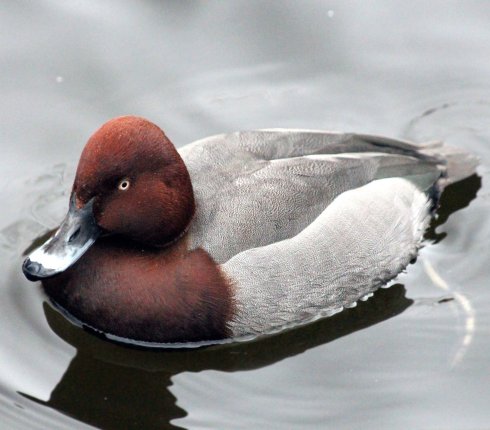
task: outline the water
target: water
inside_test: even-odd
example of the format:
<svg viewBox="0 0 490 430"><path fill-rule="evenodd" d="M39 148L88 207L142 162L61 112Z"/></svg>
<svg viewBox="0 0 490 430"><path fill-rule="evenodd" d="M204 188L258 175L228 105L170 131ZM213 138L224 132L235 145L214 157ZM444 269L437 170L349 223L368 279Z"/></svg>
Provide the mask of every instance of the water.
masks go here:
<svg viewBox="0 0 490 430"><path fill-rule="evenodd" d="M404 428L487 429L490 424L488 367L490 319L489 213L490 117L490 4L485 2L339 2L184 2L129 1L89 2L48 0L4 3L0 17L1 159L0 267L4 276L0 286L0 418L2 429L128 428L311 429L383 429ZM472 178L445 194L438 226L428 236L437 243L423 249L417 262L389 289L382 290L370 300L329 319L251 343L218 346L192 351L152 351L132 350L103 341L71 325L47 305L41 292L20 274L21 254L35 238L56 225L66 211L68 192L81 148L90 134L108 118L125 114L140 114L159 124L178 146L204 136L233 130L272 127L319 128L382 134L421 141L439 139L472 151L481 157L480 178Z"/></svg>

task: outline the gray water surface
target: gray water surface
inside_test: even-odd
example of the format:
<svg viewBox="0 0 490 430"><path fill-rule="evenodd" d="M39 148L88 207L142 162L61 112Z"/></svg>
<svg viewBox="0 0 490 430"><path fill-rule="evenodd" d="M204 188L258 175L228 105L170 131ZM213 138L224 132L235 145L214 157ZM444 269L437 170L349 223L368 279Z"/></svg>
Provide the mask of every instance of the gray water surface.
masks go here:
<svg viewBox="0 0 490 430"><path fill-rule="evenodd" d="M1 156L0 267L4 276L0 286L0 429L163 429L167 428L218 429L490 429L490 383L488 359L490 355L490 234L488 177L490 172L490 3L438 1L235 1L231 2L155 1L72 1L3 2L0 15L0 140ZM334 317L254 342L189 351L150 352L113 345L74 327L49 306L39 288L23 278L20 268L23 250L62 219L79 154L88 136L106 120L126 113L144 116L161 126L177 146L213 134L237 130L277 127L323 129L379 134L419 141L442 140L481 156L480 174L446 191L439 219L418 259L389 289L380 290L372 299Z"/></svg>

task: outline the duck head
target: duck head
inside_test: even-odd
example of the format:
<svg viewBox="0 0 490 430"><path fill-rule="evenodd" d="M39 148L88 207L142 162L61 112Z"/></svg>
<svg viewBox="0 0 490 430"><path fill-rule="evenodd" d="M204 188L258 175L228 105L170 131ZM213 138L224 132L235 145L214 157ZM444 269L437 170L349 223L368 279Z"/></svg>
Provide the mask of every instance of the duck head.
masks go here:
<svg viewBox="0 0 490 430"><path fill-rule="evenodd" d="M90 137L81 155L71 195L68 213L55 233L47 242L30 254L23 264L24 275L31 280L48 278L64 271L75 263L101 235L117 235L147 247L163 247L175 241L184 234L193 216L195 207L191 181L184 163L174 146L159 127L140 117L126 116L111 120L105 124Z"/></svg>

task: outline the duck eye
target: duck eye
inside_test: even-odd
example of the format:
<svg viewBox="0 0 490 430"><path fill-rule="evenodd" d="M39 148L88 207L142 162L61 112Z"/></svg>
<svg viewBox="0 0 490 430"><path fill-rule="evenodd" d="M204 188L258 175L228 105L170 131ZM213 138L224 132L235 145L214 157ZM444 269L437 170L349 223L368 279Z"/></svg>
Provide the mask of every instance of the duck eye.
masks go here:
<svg viewBox="0 0 490 430"><path fill-rule="evenodd" d="M129 179L125 178L126 179L123 179L119 182L118 187L119 190L124 191L128 189L130 185L130 183Z"/></svg>

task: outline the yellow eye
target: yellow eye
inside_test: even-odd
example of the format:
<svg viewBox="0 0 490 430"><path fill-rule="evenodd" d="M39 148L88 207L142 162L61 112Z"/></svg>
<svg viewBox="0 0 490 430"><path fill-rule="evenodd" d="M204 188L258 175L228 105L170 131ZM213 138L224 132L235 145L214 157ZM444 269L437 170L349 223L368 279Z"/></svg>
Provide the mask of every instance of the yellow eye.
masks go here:
<svg viewBox="0 0 490 430"><path fill-rule="evenodd" d="M125 178L120 181L118 185L118 189L122 191L126 191L129 187L130 186L130 182L129 179Z"/></svg>

